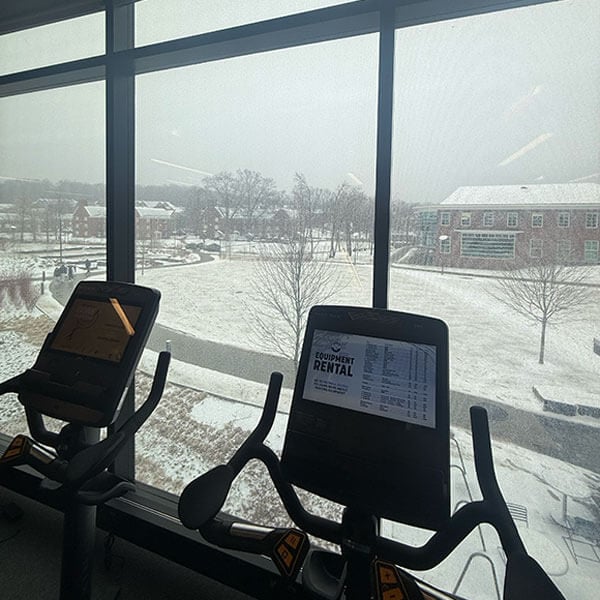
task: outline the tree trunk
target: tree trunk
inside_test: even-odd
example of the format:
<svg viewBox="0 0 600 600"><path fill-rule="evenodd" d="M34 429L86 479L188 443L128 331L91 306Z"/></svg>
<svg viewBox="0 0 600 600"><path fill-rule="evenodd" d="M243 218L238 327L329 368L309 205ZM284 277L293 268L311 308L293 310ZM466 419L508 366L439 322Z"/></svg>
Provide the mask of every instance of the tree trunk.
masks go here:
<svg viewBox="0 0 600 600"><path fill-rule="evenodd" d="M545 340L546 342L546 330L547 320L548 319L544 318L541 324L542 326L540 343L539 364L544 364Z"/></svg>

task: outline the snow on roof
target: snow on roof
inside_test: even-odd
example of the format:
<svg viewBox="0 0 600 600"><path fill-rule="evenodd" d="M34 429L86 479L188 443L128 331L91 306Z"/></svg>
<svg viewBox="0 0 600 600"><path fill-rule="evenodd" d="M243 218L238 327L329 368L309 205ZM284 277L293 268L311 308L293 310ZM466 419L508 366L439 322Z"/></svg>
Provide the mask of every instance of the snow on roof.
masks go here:
<svg viewBox="0 0 600 600"><path fill-rule="evenodd" d="M89 216L93 218L106 218L106 206L84 206L85 209Z"/></svg>
<svg viewBox="0 0 600 600"><path fill-rule="evenodd" d="M172 215L173 211L160 208L136 207L136 210L140 218L165 219L170 219Z"/></svg>
<svg viewBox="0 0 600 600"><path fill-rule="evenodd" d="M515 207L534 206L542 208L548 208L548 206L587 207L594 205L600 209L600 183L566 183L564 184L507 185L473 186L464 186L457 189L441 203L440 207L473 207L482 206Z"/></svg>

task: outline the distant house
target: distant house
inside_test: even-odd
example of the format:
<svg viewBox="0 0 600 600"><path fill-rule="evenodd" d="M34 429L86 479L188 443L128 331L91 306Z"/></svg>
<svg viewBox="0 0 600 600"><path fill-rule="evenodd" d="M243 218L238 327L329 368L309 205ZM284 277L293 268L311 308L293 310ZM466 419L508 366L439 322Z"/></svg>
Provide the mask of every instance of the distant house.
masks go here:
<svg viewBox="0 0 600 600"><path fill-rule="evenodd" d="M173 233L175 211L170 203L166 203L169 207L160 207L136 206L135 213L136 235L138 239L153 240L170 237ZM72 215L72 224L73 236L78 238L105 237L106 233L106 207L102 205L88 205L83 201L78 203Z"/></svg>
<svg viewBox="0 0 600 600"><path fill-rule="evenodd" d="M569 183L560 184L476 186L459 188L439 205L421 209L418 216L420 244L428 249L438 265L472 268L500 268L504 266L527 264L540 259L581 264L600 264L600 183Z"/></svg>
<svg viewBox="0 0 600 600"><path fill-rule="evenodd" d="M77 204L72 216L72 236L78 238L102 238L106 236L106 210L105 206L88 205L83 201Z"/></svg>

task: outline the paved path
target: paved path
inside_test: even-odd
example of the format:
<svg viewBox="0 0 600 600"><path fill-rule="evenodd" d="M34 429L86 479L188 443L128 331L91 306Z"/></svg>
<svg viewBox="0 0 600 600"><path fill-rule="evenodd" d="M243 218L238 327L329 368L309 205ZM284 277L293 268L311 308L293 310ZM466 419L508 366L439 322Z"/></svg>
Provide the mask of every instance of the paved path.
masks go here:
<svg viewBox="0 0 600 600"><path fill-rule="evenodd" d="M600 473L600 427L586 425L548 413L530 412L491 400L458 392L451 392L451 424L470 430L469 408L473 405L484 406L488 411L491 432L494 439L509 442L573 464ZM171 341L172 358L219 372L256 382L267 383L271 372L278 371L284 375L284 381L294 381L295 369L291 360L239 347L197 338L186 333L174 330L156 323L147 345L152 350L159 351L165 349L167 340ZM53 286L52 293L63 305L70 293L70 284L74 284L79 277L75 281Z"/></svg>
<svg viewBox="0 0 600 600"><path fill-rule="evenodd" d="M600 473L600 427L588 426L546 413L532 412L516 408L491 400L458 392L451 392L451 421L453 425L462 427L470 430L469 408L474 404L487 408L491 432L494 439L512 443ZM173 358L213 370L256 382L267 383L271 372L278 371L284 374L284 381L293 381L295 370L291 360L235 346L200 339L158 324L154 328L148 344L149 349L159 351L165 349L166 341L170 339Z"/></svg>

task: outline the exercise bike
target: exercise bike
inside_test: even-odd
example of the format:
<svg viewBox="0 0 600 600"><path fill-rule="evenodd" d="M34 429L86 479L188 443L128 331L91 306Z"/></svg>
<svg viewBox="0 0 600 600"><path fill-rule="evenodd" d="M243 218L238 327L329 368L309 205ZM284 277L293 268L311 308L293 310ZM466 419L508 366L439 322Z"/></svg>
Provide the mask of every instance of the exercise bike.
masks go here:
<svg viewBox="0 0 600 600"><path fill-rule="evenodd" d="M272 373L261 419L255 429L227 463L216 467L189 483L179 499L179 518L186 527L199 531L206 540L221 547L271 556L284 581L295 582L301 571L301 584L308 597L323 600L420 600L439 597L424 589L405 569L425 571L441 563L477 525L489 523L496 529L507 558L503 600L564 600L564 596L526 550L504 500L494 472L487 413L481 406L470 409L476 471L483 499L464 505L450 517L449 500L448 343L446 325L434 319L382 310L347 307L314 307L309 317L281 460L264 442L275 419L282 375ZM298 529L266 528L232 519L219 514L235 478L252 458L264 463L286 510ZM415 547L380 536L378 525L380 517L436 531L423 547ZM346 506L340 523L308 512L302 505L293 484ZM340 554L309 548L307 533L340 546Z"/></svg>
<svg viewBox="0 0 600 600"><path fill-rule="evenodd" d="M135 489L134 483L107 470L119 452L152 413L161 398L167 376L170 354L163 351L159 356L150 393L142 405L106 438L100 440L100 429L114 423L157 314L160 295L156 290L126 283L85 281L78 284L52 332L47 337L33 367L22 374L0 384L0 394L16 393L24 407L31 437L17 434L0 458L0 470L27 464L45 477L40 485L64 510L60 596L61 600L88 600L91 595L91 576L96 528L96 512L99 505ZM43 417L52 417L67 423L58 432L48 431Z"/></svg>

